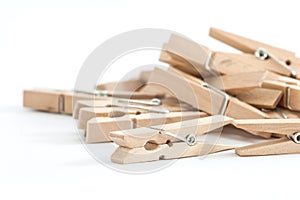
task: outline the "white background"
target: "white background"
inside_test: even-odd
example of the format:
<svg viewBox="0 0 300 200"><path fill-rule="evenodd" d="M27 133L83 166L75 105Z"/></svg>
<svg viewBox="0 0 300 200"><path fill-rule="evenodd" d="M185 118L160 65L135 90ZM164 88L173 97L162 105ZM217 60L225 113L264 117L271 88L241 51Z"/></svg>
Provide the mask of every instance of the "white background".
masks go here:
<svg viewBox="0 0 300 200"><path fill-rule="evenodd" d="M205 199L297 199L300 161L298 155L252 158L241 158L234 156L232 152L214 155L202 160L195 158L180 160L170 167L157 173L142 175L131 175L119 173L102 166L87 153L75 134L73 120L67 116L33 112L22 108L22 89L38 87L59 88L70 88L74 86L77 74L86 57L102 42L117 34L137 28L161 28L173 30L189 37L216 50L230 51L234 50L208 37L209 27L213 26L297 52L300 52L299 38L300 32L298 25L300 14L296 1L232 1L218 1L214 0L200 1L144 1L114 0L108 1L84 0L20 1L14 0L0 1L0 88L1 92L0 105L1 135L0 156L0 199L104 199L108 198L125 199L172 199L176 198ZM136 61L148 64L157 60L154 54L146 58L138 56Z"/></svg>

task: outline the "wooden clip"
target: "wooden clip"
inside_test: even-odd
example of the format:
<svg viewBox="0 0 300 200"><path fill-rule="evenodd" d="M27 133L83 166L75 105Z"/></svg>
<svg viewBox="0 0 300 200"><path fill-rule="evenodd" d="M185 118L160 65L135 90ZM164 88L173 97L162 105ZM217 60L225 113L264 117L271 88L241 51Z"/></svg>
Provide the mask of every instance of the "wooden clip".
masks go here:
<svg viewBox="0 0 300 200"><path fill-rule="evenodd" d="M106 142L110 142L111 140L108 136L110 132L115 131L130 129L140 127L147 127L155 125L165 124L177 122L184 120L187 120L204 117L209 116L203 112L173 112L165 114L153 113L148 113L136 115L131 114L123 113L123 115L118 115L118 117L102 117L94 118L90 119L87 123L86 134L86 143Z"/></svg>
<svg viewBox="0 0 300 200"><path fill-rule="evenodd" d="M273 139L275 140L260 143L246 146L237 148L236 149L235 151L237 155L242 156L259 156L272 155L293 154L300 154L300 144L295 143L295 142L288 138L284 137L285 138L277 139Z"/></svg>
<svg viewBox="0 0 300 200"><path fill-rule="evenodd" d="M23 106L26 107L37 110L42 111L44 111L56 113L62 113L71 115L73 108L72 110L73 98L74 94L72 91L50 90L43 89L41 90L24 90L23 95ZM91 99L91 95L81 94L76 97L82 99Z"/></svg>
<svg viewBox="0 0 300 200"><path fill-rule="evenodd" d="M253 55L250 60L247 55L243 58L244 55L221 57L216 53L210 51L209 49L183 37L172 35L170 38L169 43L164 45L163 51L161 53L160 60L169 64L176 69L196 77L201 78L206 82L239 98L243 101L259 108L264 108L268 109L275 108L281 99L282 93L280 90L267 90L261 88L261 83L266 77L267 72L262 68L258 68L259 65L254 64L263 64L264 62L253 57ZM218 75L218 73L224 74L222 76ZM247 60L247 62L242 62L243 60ZM217 65L215 62L214 62L216 58ZM234 64L234 67L230 66ZM262 94L268 94L266 95L260 95Z"/></svg>
<svg viewBox="0 0 300 200"><path fill-rule="evenodd" d="M225 115L236 119L259 119L270 118L269 113L263 112L252 106L233 97L225 96L219 92L210 88L204 86L206 83L194 77L177 70L171 69L166 71L159 69L154 69L153 74L151 77L150 81L154 82L167 87L175 93L177 98L192 105L192 106L211 115L221 114L223 109ZM272 134L271 133L255 132L248 131L255 135L258 135L265 138L270 138Z"/></svg>
<svg viewBox="0 0 300 200"><path fill-rule="evenodd" d="M263 67L267 70L270 70L275 72L287 76L289 76L300 79L300 59L295 57L295 53L282 49L275 47L259 42L240 36L220 30L219 29L211 28L210 31L210 36L218 40L239 50L245 53L251 54L258 59L266 62L259 67Z"/></svg>
<svg viewBox="0 0 300 200"><path fill-rule="evenodd" d="M291 75L292 72L288 71L285 67L290 67L279 61L276 57L272 57L273 53L267 52L270 59L265 60L257 59L254 55L260 47L266 48L278 53L283 53L284 56L295 55L293 53L250 40L222 31L215 29L211 29L210 34L214 37L245 52L250 54L232 54L228 53L212 52L207 48L185 38L176 35L172 35L168 43L164 45L164 49L161 55L160 60L168 63L180 70L194 76L204 78L206 82L216 87L216 81L219 89L223 88L227 92L239 98L243 101L259 108L274 109L281 98L280 90L284 97L280 100L280 105L293 110L300 110L300 105L298 96L300 85L299 81L291 78L277 75L277 81L273 80L276 75L265 71L270 70L283 75ZM211 76L211 71L220 73L225 75L219 77L215 76ZM264 73L269 74L261 79L260 78ZM256 87L258 87L250 92L247 90ZM300 64L294 67L300 70ZM260 95L266 91L268 95ZM273 90L266 90L259 87L267 88ZM275 81L271 84L267 81ZM285 82L285 85L283 86L281 82ZM286 95L287 93L292 95Z"/></svg>
<svg viewBox="0 0 300 200"><path fill-rule="evenodd" d="M112 161L119 163L130 163L151 161L163 159L181 158L187 156L194 156L199 155L199 149L203 144L196 141L195 137L230 124L231 124L238 128L249 131L249 130L256 131L271 132L281 134L290 138L288 139L285 138L265 143L253 145L236 149L237 154L242 156L259 155L284 154L289 153L300 153L300 132L297 131L300 129L300 119L280 119L234 120L234 119L222 116L212 116L199 119L190 120L161 126L153 126L149 128L141 128L111 132L110 137L114 142L120 146L112 156ZM230 149L233 147L218 145L215 147L224 150ZM185 152L194 152L190 154L185 154ZM175 143L174 150L172 148ZM176 145L178 141L181 141Z"/></svg>
<svg viewBox="0 0 300 200"><path fill-rule="evenodd" d="M293 154L300 154L300 119L268 119L266 120L235 120L234 123L235 126L242 129L260 130L264 131L271 132L284 136L283 138L265 142L247 146L236 148L236 154L240 156L255 156L270 155Z"/></svg>
<svg viewBox="0 0 300 200"><path fill-rule="evenodd" d="M144 110L146 110L150 112L165 113L171 112L188 111L196 111L196 109L192 107L188 104L181 102L180 102L174 98L168 97L170 98L159 99L155 98L151 99L132 99L114 98L110 98L99 100L89 100L77 101L74 109L73 114L74 119L78 119L80 110L81 108L94 107L92 108L111 107L119 107L134 108Z"/></svg>
<svg viewBox="0 0 300 200"><path fill-rule="evenodd" d="M201 135L210 131L215 130L228 124L231 123L232 119L222 116L215 116L213 117L208 117L168 124L157 126L153 126L150 128L140 128L129 130L118 131L110 133L110 137L114 142L120 146L113 154L111 158L113 162L123 164L143 162L188 157L204 155L221 151L232 149L235 147L231 146L218 144L214 145L210 144L206 144L199 142L193 137L186 137L189 133L193 133L197 136ZM177 142L181 140L188 140L185 142ZM187 142L193 142L192 145ZM193 141L189 140L193 138Z"/></svg>
<svg viewBox="0 0 300 200"><path fill-rule="evenodd" d="M196 137L203 134L225 126L230 124L237 128L242 129L246 131L263 132L275 133L283 135L292 135L296 132L298 132L294 130L300 130L300 119L244 119L238 120L228 117L220 115L205 117L198 119L184 121L176 123L168 124L157 126L153 126L150 128L140 128L129 130L118 131L110 133L110 136L116 144L124 147L133 148L143 147L144 146L151 141L151 143L160 144L165 144L169 142L174 142L178 141L178 137L184 138L186 136L190 133L194 134ZM171 133L173 136L169 134L164 134L163 132Z"/></svg>
<svg viewBox="0 0 300 200"><path fill-rule="evenodd" d="M81 129L86 130L86 125L88 120L95 117L105 117L114 116L116 117L124 115L124 113L129 114L133 114L138 115L144 113L161 113L166 114L170 112L176 112L195 111L195 108L179 104L174 104L174 101L166 99L167 100L162 100L162 106L148 106L132 104L121 104L117 102L120 100L125 100L123 99L112 99L112 101L108 100L86 101L79 101L76 107L76 114L79 110L78 119L78 128Z"/></svg>
<svg viewBox="0 0 300 200"><path fill-rule="evenodd" d="M192 106L209 114L212 115L220 113L224 106L225 96L211 89L204 86L204 82L200 80L183 73L170 69L169 71L165 71L157 68L153 70L153 74L151 77L151 82L154 82L163 85L167 87L177 95L177 98L192 105ZM251 106L233 97L230 97L228 104L226 107L226 115L234 118L243 119L247 119L268 118L267 114L266 114Z"/></svg>
<svg viewBox="0 0 300 200"><path fill-rule="evenodd" d="M98 93L92 94L93 93L79 92L68 91L58 90L37 89L33 90L24 90L23 95L23 106L26 107L37 110L42 111L57 113L62 113L71 115L73 112L73 103L82 100L102 100L109 99L109 97L123 98L138 99L144 99L161 98L165 97L163 93L150 93L140 92L118 91L102 91Z"/></svg>
<svg viewBox="0 0 300 200"><path fill-rule="evenodd" d="M216 116L213 116L196 119L184 121L179 122L175 123L153 126L150 128L137 128L135 129L112 132L109 135L112 140L117 144L124 147L130 148L134 148L143 147L149 143L160 144L165 144L171 142L176 142L180 141L177 137L185 138L189 134L194 134L195 136L199 136L227 125L232 123L233 119L220 115ZM168 134L164 134L164 132L171 133L177 136L175 137Z"/></svg>

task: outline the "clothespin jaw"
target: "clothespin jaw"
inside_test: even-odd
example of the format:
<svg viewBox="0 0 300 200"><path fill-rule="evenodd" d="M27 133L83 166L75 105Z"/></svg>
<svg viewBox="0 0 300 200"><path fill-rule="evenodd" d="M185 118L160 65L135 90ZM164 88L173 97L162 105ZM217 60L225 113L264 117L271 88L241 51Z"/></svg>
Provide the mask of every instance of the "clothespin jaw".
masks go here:
<svg viewBox="0 0 300 200"><path fill-rule="evenodd" d="M220 30L219 29L211 28L210 31L210 36L218 40L239 50L245 53L251 54L258 59L266 61L271 60L269 64L272 64L278 70L277 73L284 75L289 76L300 79L300 65L299 58L295 58L295 53L282 49L275 47L259 42L240 36Z"/></svg>

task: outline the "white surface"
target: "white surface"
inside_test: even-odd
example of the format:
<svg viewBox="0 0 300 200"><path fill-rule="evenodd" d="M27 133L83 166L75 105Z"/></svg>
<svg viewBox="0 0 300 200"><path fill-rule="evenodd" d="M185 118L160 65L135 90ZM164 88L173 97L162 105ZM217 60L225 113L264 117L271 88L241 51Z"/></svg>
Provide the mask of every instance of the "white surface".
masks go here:
<svg viewBox="0 0 300 200"><path fill-rule="evenodd" d="M213 26L298 52L300 52L299 39L300 31L297 26L300 15L295 1L226 1L184 1L180 3L172 1L78 1L52 1L48 3L41 1L12 1L0 1L0 87L2 95L0 102L1 106L0 117L2 129L1 134L0 199L105 199L111 197L118 199L158 199L186 198L195 199L297 199L297 181L300 177L298 170L300 165L299 155L277 156L250 158L239 158L228 152L210 156L202 160L195 158L180 160L170 167L157 173L137 176L119 173L102 166L91 157L80 142L75 132L73 119L65 116L33 112L21 108L22 96L22 89L35 87L72 88L81 65L92 50L107 39L122 32L138 28L153 27L170 29L181 33L216 50L233 51L232 49L207 37L209 27ZM154 55L147 58L138 56L133 64L131 59L128 64L135 66L142 61L146 64L156 62L157 57Z"/></svg>

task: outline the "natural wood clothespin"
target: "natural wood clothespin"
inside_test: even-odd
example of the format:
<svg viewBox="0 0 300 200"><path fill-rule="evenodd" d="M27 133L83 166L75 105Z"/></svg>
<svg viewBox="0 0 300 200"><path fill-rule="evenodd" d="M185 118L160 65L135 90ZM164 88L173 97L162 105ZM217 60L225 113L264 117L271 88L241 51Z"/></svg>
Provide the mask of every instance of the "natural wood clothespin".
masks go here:
<svg viewBox="0 0 300 200"><path fill-rule="evenodd" d="M198 156L225 150L233 149L233 146L217 144L205 144L197 141L196 136L212 131L231 123L233 119L222 116L215 116L213 117L208 117L169 124L154 126L147 128L141 128L112 132L110 133L110 137L114 142L120 146L113 154L111 159L114 162L122 164L134 163L177 158ZM188 133L194 133L189 135Z"/></svg>
<svg viewBox="0 0 300 200"><path fill-rule="evenodd" d="M94 93L80 92L57 90L37 89L34 90L24 90L23 99L23 106L37 110L49 112L69 114L70 116L73 112L73 102L77 103L76 102L80 100L103 100L108 99L108 97L124 98L137 99L145 99L160 98L164 97L164 93L150 93L140 92L118 91L102 91Z"/></svg>
<svg viewBox="0 0 300 200"><path fill-rule="evenodd" d="M251 106L233 97L225 96L226 95L208 87L206 83L200 80L183 73L170 69L169 71L165 71L157 68L153 70L153 74L151 77L151 81L165 86L169 88L177 95L177 98L192 105L194 107L207 113L212 115L220 113L225 107L225 114L228 116L239 119L247 119L268 118L267 114L266 114ZM229 101L225 104L224 103L225 101Z"/></svg>
<svg viewBox="0 0 300 200"><path fill-rule="evenodd" d="M155 126L148 128L139 128L130 130L111 132L110 137L114 142L120 146L112 156L112 161L119 163L130 163L152 161L162 159L180 158L187 156L184 152L193 152L193 154L188 154L188 156L195 156L199 155L199 151L195 151L195 149L200 150L198 145L202 146L204 144L198 144L196 136L204 134L230 124L236 127L247 131L251 130L256 132L260 131L281 134L288 137L290 139L284 138L269 142L238 148L236 150L237 154L242 156L259 155L284 154L289 153L300 153L300 132L296 131L300 129L300 119L262 119L252 120L248 119L238 120L222 116L211 116L198 119L184 121L177 123ZM222 146L217 145L215 148L225 150L232 149L229 147ZM178 145L174 147L175 154L172 153L172 146L180 141Z"/></svg>
<svg viewBox="0 0 300 200"><path fill-rule="evenodd" d="M240 156L255 156L270 155L293 154L300 153L300 119L270 119L266 120L237 120L234 122L236 127L249 130L260 130L275 133L284 136L283 138L247 146L236 148L236 154Z"/></svg>
<svg viewBox="0 0 300 200"><path fill-rule="evenodd" d="M217 65L214 61L217 53L211 51L207 48L192 41L177 35L172 35L168 43L164 45L163 51L161 53L160 60L169 64L175 68L186 73L199 78L212 85L233 95L241 98L240 100L260 108L275 108L277 105L282 95L280 90L271 89L267 90L261 88L261 84L266 77L266 71L261 69L257 70L250 65L249 70L244 71L244 65L248 66L248 63L244 64L241 64L241 58L228 58L223 56L221 60L218 56ZM236 66L232 69L232 62ZM268 95L260 95L265 92ZM250 92L249 94L249 89L254 89ZM219 75L223 74L223 76Z"/></svg>
<svg viewBox="0 0 300 200"><path fill-rule="evenodd" d="M73 97L74 93L71 91L49 90L44 89L42 90L24 90L23 97L23 106L37 110L51 112L57 113L72 114L72 105ZM81 94L79 95L81 99L91 99L91 95Z"/></svg>
<svg viewBox="0 0 300 200"><path fill-rule="evenodd" d="M219 29L211 28L210 31L210 36L218 40L239 50L245 53L251 54L252 56L265 62L262 65L258 66L267 69L265 70L270 70L275 72L286 76L290 76L299 79L300 77L300 59L295 56L295 53L282 49L275 47L259 42L240 36L220 30Z"/></svg>
<svg viewBox="0 0 300 200"><path fill-rule="evenodd" d="M133 114L138 115L142 113L161 113L166 114L170 112L178 112L191 111L195 111L195 108L185 104L175 101L174 98L170 98L159 100L160 99L144 100L134 100L115 98L110 99L91 101L78 101L75 111L75 117L78 116L78 128L85 130L86 128L87 121L94 117L98 117L119 116L124 114L122 113Z"/></svg>
<svg viewBox="0 0 300 200"><path fill-rule="evenodd" d="M80 110L81 108L85 108L90 107L90 108L109 107L120 107L133 108L142 109L155 112L168 112L168 111L172 112L179 111L181 107L182 112L183 111L190 111L197 110L188 104L182 102L178 102L178 100L174 98L169 97L169 98L160 99L156 98L150 99L134 99L114 98L110 98L99 100L89 100L77 101L74 109L73 114L74 119L78 119ZM154 109L158 109L157 111Z"/></svg>
<svg viewBox="0 0 300 200"><path fill-rule="evenodd" d="M111 140L108 135L111 131L125 130L140 127L147 127L155 125L166 124L171 123L198 118L209 116L203 112L173 112L165 114L153 113L148 113L136 115L131 114L129 115L124 112L122 116L119 112L118 117L99 117L90 119L87 123L86 134L86 143L106 142L110 142Z"/></svg>

